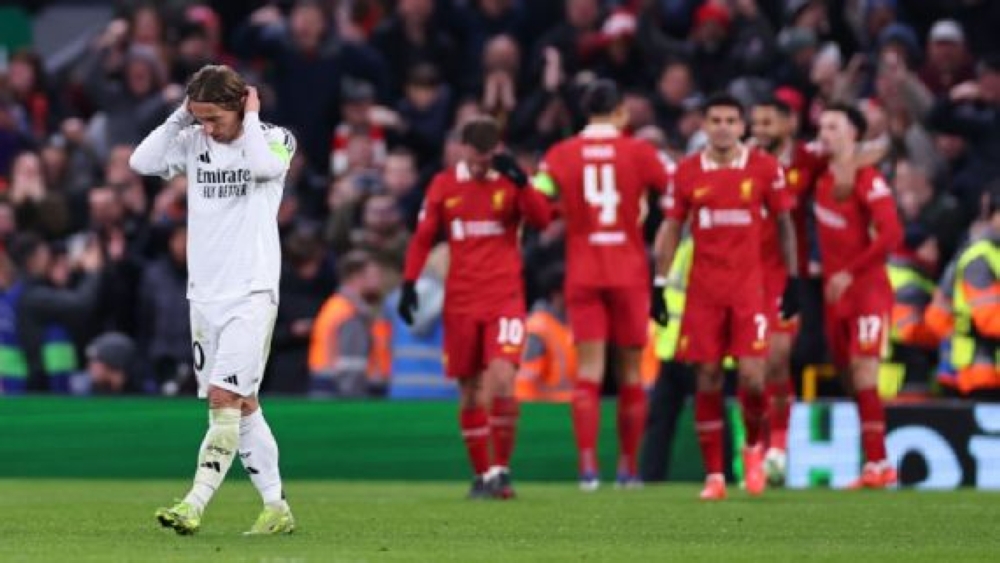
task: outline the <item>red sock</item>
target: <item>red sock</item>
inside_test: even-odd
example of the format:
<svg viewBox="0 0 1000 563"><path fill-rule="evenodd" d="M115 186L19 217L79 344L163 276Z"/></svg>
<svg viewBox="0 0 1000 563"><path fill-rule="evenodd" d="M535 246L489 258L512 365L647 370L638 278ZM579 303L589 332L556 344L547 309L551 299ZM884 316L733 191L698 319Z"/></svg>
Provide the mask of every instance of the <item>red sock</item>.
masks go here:
<svg viewBox="0 0 1000 563"><path fill-rule="evenodd" d="M746 446L752 447L760 444L767 407L766 400L763 390L754 392L752 389L742 389L739 396L746 433Z"/></svg>
<svg viewBox="0 0 1000 563"><path fill-rule="evenodd" d="M620 446L619 473L623 472L630 476L638 476L638 450L643 434L647 413L647 400L645 391L641 384L626 385L620 390L618 399L617 426Z"/></svg>
<svg viewBox="0 0 1000 563"><path fill-rule="evenodd" d="M785 382L768 382L766 392L769 398L768 418L769 434L769 447L787 451L787 436L791 407L794 394L794 386L790 379Z"/></svg>
<svg viewBox="0 0 1000 563"><path fill-rule="evenodd" d="M862 446L867 462L880 462L886 459L885 435L885 418L883 404L875 388L861 390L856 393L856 400L861 421L862 435Z"/></svg>
<svg viewBox="0 0 1000 563"><path fill-rule="evenodd" d="M519 416L519 404L514 397L495 397L493 401L490 419L490 425L493 448L494 463L499 466L508 467L515 442L517 421Z"/></svg>
<svg viewBox="0 0 1000 563"><path fill-rule="evenodd" d="M579 459L579 469L581 473L596 473L598 469L596 450L600 419L600 385L582 378L576 382L572 402L572 418Z"/></svg>
<svg viewBox="0 0 1000 563"><path fill-rule="evenodd" d="M696 431L704 462L706 473L710 474L723 472L723 397L721 391L708 392L698 391L695 395L695 413Z"/></svg>
<svg viewBox="0 0 1000 563"><path fill-rule="evenodd" d="M461 409L460 416L460 424L463 438L468 454L471 465L476 475L482 475L490 469L490 447L489 443L490 433L489 420L486 410L482 408Z"/></svg>

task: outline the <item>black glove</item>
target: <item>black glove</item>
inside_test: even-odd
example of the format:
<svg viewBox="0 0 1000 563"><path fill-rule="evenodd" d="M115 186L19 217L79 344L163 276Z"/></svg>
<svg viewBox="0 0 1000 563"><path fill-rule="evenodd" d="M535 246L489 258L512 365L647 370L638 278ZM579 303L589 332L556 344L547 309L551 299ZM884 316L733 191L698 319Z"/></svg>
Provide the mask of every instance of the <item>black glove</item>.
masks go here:
<svg viewBox="0 0 1000 563"><path fill-rule="evenodd" d="M514 156L506 152L496 154L492 157L491 166L496 171L510 180L517 188L522 188L528 184L528 177L526 173L518 164Z"/></svg>
<svg viewBox="0 0 1000 563"><path fill-rule="evenodd" d="M398 304L397 311L400 317L408 326L413 324L413 315L419 306L418 298L415 287L415 282L411 281L406 281L402 284L400 300Z"/></svg>
<svg viewBox="0 0 1000 563"><path fill-rule="evenodd" d="M782 320L789 320L800 312L800 297L799 278L790 276L787 280L786 287L782 296L780 307Z"/></svg>
<svg viewBox="0 0 1000 563"><path fill-rule="evenodd" d="M650 316L660 326L667 326L669 322L669 312L665 295L666 279L657 278L652 286Z"/></svg>

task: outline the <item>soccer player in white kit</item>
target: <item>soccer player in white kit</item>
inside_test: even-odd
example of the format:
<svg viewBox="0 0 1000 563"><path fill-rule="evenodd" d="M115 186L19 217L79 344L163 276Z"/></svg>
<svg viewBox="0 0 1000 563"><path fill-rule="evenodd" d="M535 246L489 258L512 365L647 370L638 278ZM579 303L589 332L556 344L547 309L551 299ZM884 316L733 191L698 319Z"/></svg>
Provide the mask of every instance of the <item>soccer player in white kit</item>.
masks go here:
<svg viewBox="0 0 1000 563"><path fill-rule="evenodd" d="M277 308L280 267L280 245L276 217L289 164L295 149L295 138L285 129L260 122L258 92L227 66L209 65L195 73L187 86L185 103L138 145L129 162L137 173L168 178L185 173L188 181L188 287L193 345L193 362L199 385L199 396L209 400L209 427L200 448L193 487L183 500L172 507L158 509L155 515L161 524L185 535L197 532L203 511L222 482L237 452L265 506L247 535L291 533L296 525L284 495L279 471L277 444L259 406L257 395L267 359Z"/></svg>

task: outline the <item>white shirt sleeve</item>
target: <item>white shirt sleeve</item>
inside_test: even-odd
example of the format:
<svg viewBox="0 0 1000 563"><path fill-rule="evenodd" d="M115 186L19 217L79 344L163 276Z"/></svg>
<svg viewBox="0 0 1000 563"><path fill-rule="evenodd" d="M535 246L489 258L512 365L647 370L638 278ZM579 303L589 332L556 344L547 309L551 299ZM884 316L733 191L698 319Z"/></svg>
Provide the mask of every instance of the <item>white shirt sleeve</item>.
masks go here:
<svg viewBox="0 0 1000 563"><path fill-rule="evenodd" d="M275 131L276 135L283 135L283 139L276 138L268 139L260 120L257 112L247 112L244 117L243 125L244 145L248 167L255 181L262 182L278 179L287 171L295 148L295 144L291 134L281 128L274 127L269 131Z"/></svg>
<svg viewBox="0 0 1000 563"><path fill-rule="evenodd" d="M194 119L183 104L168 117L166 121L149 134L135 149L129 160L130 167L136 172L142 175L163 177L165 180L186 172L187 146L192 138L184 129L193 123Z"/></svg>

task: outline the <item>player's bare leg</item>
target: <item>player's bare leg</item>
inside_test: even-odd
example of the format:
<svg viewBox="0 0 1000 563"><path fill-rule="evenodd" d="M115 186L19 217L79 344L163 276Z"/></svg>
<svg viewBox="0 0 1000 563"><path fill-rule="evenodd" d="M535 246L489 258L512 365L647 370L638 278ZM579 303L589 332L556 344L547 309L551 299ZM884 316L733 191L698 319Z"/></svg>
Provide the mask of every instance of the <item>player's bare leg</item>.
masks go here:
<svg viewBox="0 0 1000 563"><path fill-rule="evenodd" d="M597 460L597 441L600 423L600 395L604 376L607 348L606 343L602 341L587 341L578 343L579 376L575 384L572 402L572 416L579 461L580 489L586 491L595 491L599 486L599 468Z"/></svg>
<svg viewBox="0 0 1000 563"><path fill-rule="evenodd" d="M260 494L264 506L255 523L244 535L267 535L292 533L295 528L295 522L285 497L279 469L279 453L277 443L260 407L257 396L244 398L241 408L239 451L240 459L253 484Z"/></svg>
<svg viewBox="0 0 1000 563"><path fill-rule="evenodd" d="M774 332L770 335L769 352L767 361L765 390L767 398L768 412L767 416L768 428L767 451L764 458L764 466L768 483L774 486L784 485L787 456L787 438L791 406L794 400L794 387L791 379L790 364L792 345L792 334Z"/></svg>
<svg viewBox="0 0 1000 563"><path fill-rule="evenodd" d="M877 391L879 360L873 357L853 357L851 361L850 372L862 430L862 446L866 460L861 477L850 486L850 488L884 488L894 486L898 479L897 472L887 460L885 440L885 422L884 407Z"/></svg>
<svg viewBox="0 0 1000 563"><path fill-rule="evenodd" d="M764 389L766 362L764 358L745 357L739 359L739 381L741 406L746 433L746 444L743 451L744 479L747 492L753 495L759 495L764 491L766 480L763 468L763 432L766 403Z"/></svg>
<svg viewBox="0 0 1000 563"><path fill-rule="evenodd" d="M647 397L641 381L640 365L642 349L635 347L623 347L618 350L617 361L619 380L619 387L617 417L617 426L620 452L617 471L617 487L632 488L641 486L638 470L638 452L644 429L647 413Z"/></svg>
<svg viewBox="0 0 1000 563"><path fill-rule="evenodd" d="M222 483L231 465L239 444L239 428L243 398L234 392L212 386L208 389L209 413L209 427L200 447L193 487L181 502L171 508L160 508L156 513L157 518L163 526L172 528L178 533L183 535L195 533L200 525L200 517L213 496Z"/></svg>
<svg viewBox="0 0 1000 563"><path fill-rule="evenodd" d="M472 469L475 476L468 495L469 499L483 499L491 497L487 481L488 473L491 464L490 449L490 428L487 408L489 394L481 374L471 377L459 378L460 402L460 426Z"/></svg>
<svg viewBox="0 0 1000 563"><path fill-rule="evenodd" d="M706 472L705 486L700 495L700 499L713 501L726 499L726 489L723 465L723 418L724 414L723 375L720 365L713 363L696 364L695 426Z"/></svg>
<svg viewBox="0 0 1000 563"><path fill-rule="evenodd" d="M517 423L519 416L519 405L514 395L514 384L516 373L516 366L509 361L502 359L493 359L485 370L491 404L491 409L489 418L493 451L493 464L489 472L488 484L496 498L509 499L515 496L509 466L515 444Z"/></svg>

